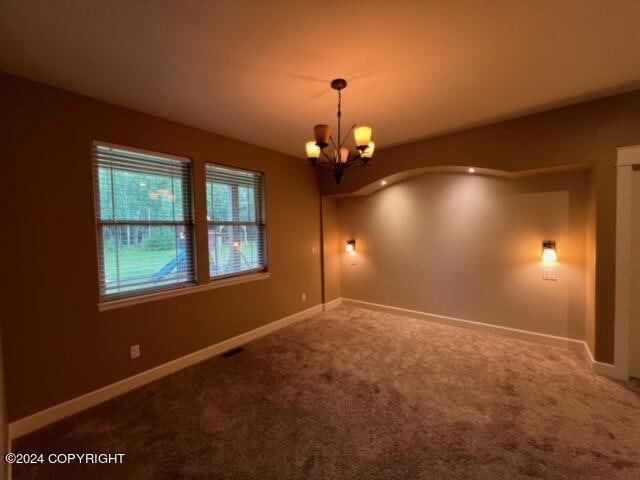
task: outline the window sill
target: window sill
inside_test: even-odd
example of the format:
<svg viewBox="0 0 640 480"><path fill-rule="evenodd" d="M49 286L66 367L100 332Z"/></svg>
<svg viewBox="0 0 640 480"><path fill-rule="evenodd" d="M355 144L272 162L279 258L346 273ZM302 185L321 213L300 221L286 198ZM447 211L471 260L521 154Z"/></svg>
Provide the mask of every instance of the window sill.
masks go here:
<svg viewBox="0 0 640 480"><path fill-rule="evenodd" d="M217 280L213 280L207 284L203 284L191 286L187 286L171 290L134 296L120 299L102 302L98 304L98 311L103 312L130 306L183 295L239 284L266 279L270 277L270 272L259 272L255 273L233 276Z"/></svg>

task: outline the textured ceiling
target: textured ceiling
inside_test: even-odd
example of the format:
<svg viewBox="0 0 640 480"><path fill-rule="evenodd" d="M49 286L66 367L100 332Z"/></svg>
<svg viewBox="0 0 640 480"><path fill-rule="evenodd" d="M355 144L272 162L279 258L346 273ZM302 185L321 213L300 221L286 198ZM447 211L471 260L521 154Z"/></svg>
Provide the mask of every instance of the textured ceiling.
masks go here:
<svg viewBox="0 0 640 480"><path fill-rule="evenodd" d="M304 142L311 137L314 123L335 123L335 97L327 83L339 75L350 81L344 95L344 121L364 123L374 126L374 139L380 148L467 127L640 87L640 0L621 0L325 1L67 0L0 0L0 69L80 93L297 156L304 156Z"/></svg>

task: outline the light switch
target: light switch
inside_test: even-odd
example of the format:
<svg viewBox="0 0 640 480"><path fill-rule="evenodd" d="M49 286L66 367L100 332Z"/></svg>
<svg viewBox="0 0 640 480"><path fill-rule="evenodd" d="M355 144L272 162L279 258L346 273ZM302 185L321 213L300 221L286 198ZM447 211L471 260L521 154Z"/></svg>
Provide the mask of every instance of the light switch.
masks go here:
<svg viewBox="0 0 640 480"><path fill-rule="evenodd" d="M140 351L140 345L138 344L136 345L132 345L130 348L130 355L131 359L135 359L140 357L141 352Z"/></svg>
<svg viewBox="0 0 640 480"><path fill-rule="evenodd" d="M543 272L543 280L550 281L557 281L558 279L558 273L557 269L544 269Z"/></svg>

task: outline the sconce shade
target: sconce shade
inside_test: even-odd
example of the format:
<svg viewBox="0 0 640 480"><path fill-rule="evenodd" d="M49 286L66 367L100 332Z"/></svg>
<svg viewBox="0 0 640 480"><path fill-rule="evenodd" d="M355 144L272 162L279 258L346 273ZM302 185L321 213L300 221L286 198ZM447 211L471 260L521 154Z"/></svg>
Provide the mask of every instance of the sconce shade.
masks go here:
<svg viewBox="0 0 640 480"><path fill-rule="evenodd" d="M355 240L350 240L346 242L345 250L347 253L351 253L355 252Z"/></svg>
<svg viewBox="0 0 640 480"><path fill-rule="evenodd" d="M544 241L543 244L542 258L543 262L548 263L553 263L557 262L558 258L555 241Z"/></svg>
<svg viewBox="0 0 640 480"><path fill-rule="evenodd" d="M317 145L315 141L310 141L306 143L306 153L309 160L316 160L319 158L321 150L319 146Z"/></svg>
<svg viewBox="0 0 640 480"><path fill-rule="evenodd" d="M361 153L362 158L371 159L373 155L375 148L375 143L373 142L369 142L368 145L365 150Z"/></svg>
<svg viewBox="0 0 640 480"><path fill-rule="evenodd" d="M328 146L330 140L331 130L329 125L323 124L319 124L314 126L314 137L317 145L321 148Z"/></svg>
<svg viewBox="0 0 640 480"><path fill-rule="evenodd" d="M372 134L372 130L370 126L361 126L354 129L354 137L357 148L361 150L361 151L367 148L371 139Z"/></svg>

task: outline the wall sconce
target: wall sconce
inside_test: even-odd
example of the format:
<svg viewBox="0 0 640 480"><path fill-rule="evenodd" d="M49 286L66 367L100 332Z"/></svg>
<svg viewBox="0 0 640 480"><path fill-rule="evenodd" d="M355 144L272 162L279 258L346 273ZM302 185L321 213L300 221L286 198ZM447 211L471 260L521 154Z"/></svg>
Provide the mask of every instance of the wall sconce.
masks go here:
<svg viewBox="0 0 640 480"><path fill-rule="evenodd" d="M350 240L346 242L345 251L350 254L354 254L356 249L356 244L355 240Z"/></svg>
<svg viewBox="0 0 640 480"><path fill-rule="evenodd" d="M556 241L547 240L543 242L542 259L544 263L553 263L557 262L558 258L556 247Z"/></svg>

